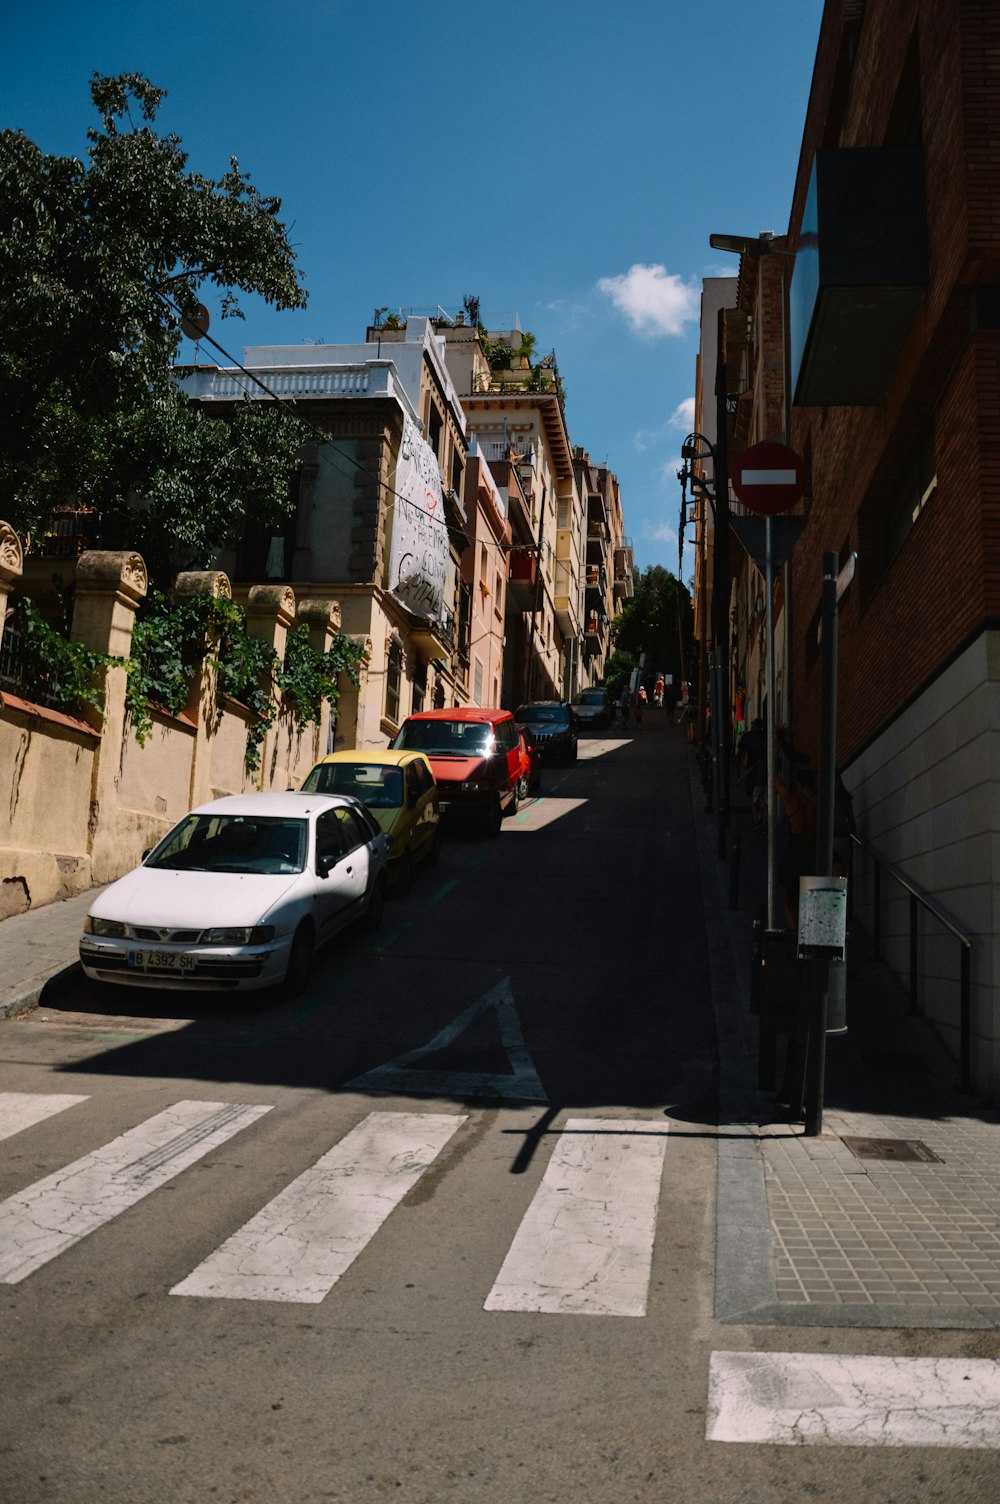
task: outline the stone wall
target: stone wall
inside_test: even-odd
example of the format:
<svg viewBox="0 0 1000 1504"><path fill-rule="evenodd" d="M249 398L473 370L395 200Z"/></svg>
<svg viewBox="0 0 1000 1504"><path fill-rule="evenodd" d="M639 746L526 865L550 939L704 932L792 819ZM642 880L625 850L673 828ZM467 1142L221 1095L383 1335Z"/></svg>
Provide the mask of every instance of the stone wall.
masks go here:
<svg viewBox="0 0 1000 1504"><path fill-rule="evenodd" d="M108 883L131 869L189 808L228 793L297 787L328 746L331 713L326 703L319 723L299 731L280 703L262 746L260 768L252 774L245 765L249 709L229 701L220 716L216 708L214 644L206 642L206 658L181 716L154 710L152 735L139 747L125 712L126 670L118 666L108 667L99 690L103 708L79 718L44 708L23 695L0 690L0 765L6 773L0 812L0 918ZM145 565L137 554L90 551L62 570L75 576L72 637L96 651L128 659L135 613L147 589ZM248 630L283 654L288 630L305 622L314 647L326 652L340 626L340 606L331 600L298 599L289 586L252 586L245 594ZM10 597L25 583L21 543L7 524L0 522L0 641ZM229 579L218 571L178 576L174 596L208 593L232 595Z"/></svg>

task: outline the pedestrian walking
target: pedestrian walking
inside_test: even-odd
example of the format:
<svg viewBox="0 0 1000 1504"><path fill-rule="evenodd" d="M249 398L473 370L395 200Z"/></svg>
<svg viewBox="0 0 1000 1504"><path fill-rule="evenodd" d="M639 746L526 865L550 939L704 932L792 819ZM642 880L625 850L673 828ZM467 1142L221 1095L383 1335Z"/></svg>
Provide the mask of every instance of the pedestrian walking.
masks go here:
<svg viewBox="0 0 1000 1504"><path fill-rule="evenodd" d="M756 717L741 741L739 752L744 790L750 798L754 830L762 830L767 806L766 773L766 760L767 746L764 722L761 717Z"/></svg>
<svg viewBox="0 0 1000 1504"><path fill-rule="evenodd" d="M636 694L633 710L635 722L638 728L642 725L644 710L647 703L647 696L644 688L641 685Z"/></svg>

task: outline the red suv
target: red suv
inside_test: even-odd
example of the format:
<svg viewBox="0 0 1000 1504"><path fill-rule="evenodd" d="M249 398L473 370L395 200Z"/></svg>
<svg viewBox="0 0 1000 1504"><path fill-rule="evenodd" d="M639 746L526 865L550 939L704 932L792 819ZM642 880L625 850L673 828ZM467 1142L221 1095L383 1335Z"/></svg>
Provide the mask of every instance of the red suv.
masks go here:
<svg viewBox="0 0 1000 1504"><path fill-rule="evenodd" d="M422 751L430 761L437 783L442 811L464 811L482 822L490 834L498 834L503 813L515 813L518 806L518 787L524 765L520 732L510 711L492 708L456 707L416 713L405 720L392 744L393 748Z"/></svg>

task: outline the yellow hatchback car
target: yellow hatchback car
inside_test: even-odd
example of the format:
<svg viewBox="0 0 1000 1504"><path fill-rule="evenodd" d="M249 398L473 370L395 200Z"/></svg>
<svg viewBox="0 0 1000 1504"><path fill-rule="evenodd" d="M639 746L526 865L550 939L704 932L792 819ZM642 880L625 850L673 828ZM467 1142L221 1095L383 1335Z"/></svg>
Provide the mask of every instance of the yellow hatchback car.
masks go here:
<svg viewBox="0 0 1000 1504"><path fill-rule="evenodd" d="M388 879L397 894L408 889L415 867L422 862L435 863L440 855L440 808L438 790L429 761L422 752L402 750L356 750L331 753L316 764L303 783L301 792L352 795L365 805L390 839Z"/></svg>

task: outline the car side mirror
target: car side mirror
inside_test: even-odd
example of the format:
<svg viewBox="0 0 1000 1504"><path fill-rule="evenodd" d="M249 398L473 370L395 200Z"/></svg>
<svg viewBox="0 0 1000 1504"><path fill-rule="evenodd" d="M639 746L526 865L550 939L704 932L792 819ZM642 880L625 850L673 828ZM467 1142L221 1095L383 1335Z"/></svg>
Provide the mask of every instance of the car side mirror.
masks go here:
<svg viewBox="0 0 1000 1504"><path fill-rule="evenodd" d="M327 879L335 863L335 858L328 856L317 857L316 868L317 876L322 879Z"/></svg>

